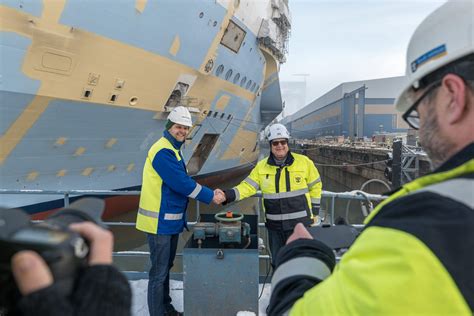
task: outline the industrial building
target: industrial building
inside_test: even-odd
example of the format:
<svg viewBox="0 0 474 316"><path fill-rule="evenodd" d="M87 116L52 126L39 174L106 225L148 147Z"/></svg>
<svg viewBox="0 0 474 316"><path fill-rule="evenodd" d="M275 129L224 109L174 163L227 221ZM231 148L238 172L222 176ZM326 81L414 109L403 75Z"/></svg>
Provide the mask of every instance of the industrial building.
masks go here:
<svg viewBox="0 0 474 316"><path fill-rule="evenodd" d="M404 76L342 83L295 113L283 119L282 123L286 125L292 135L297 138L312 139L326 136L369 137L381 132L386 133L407 132L408 126L402 119L401 114L397 112L394 106L395 99L403 87Z"/></svg>

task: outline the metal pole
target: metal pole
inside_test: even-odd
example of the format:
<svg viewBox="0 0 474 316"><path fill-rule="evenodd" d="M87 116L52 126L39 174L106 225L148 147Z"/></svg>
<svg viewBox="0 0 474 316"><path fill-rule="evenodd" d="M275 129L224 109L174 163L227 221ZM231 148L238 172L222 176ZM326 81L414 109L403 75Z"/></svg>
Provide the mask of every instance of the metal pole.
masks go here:
<svg viewBox="0 0 474 316"><path fill-rule="evenodd" d="M333 196L331 199L331 215L330 224L333 225L334 225L335 208L335 198L337 197Z"/></svg>
<svg viewBox="0 0 474 316"><path fill-rule="evenodd" d="M64 193L64 207L68 207L70 203L69 202L69 193Z"/></svg>
<svg viewBox="0 0 474 316"><path fill-rule="evenodd" d="M196 222L199 222L200 220L200 201L196 200Z"/></svg>
<svg viewBox="0 0 474 316"><path fill-rule="evenodd" d="M393 150L392 154L393 158L392 167L392 188L395 189L399 188L401 186L402 156L402 141L400 140L394 140L393 143Z"/></svg>

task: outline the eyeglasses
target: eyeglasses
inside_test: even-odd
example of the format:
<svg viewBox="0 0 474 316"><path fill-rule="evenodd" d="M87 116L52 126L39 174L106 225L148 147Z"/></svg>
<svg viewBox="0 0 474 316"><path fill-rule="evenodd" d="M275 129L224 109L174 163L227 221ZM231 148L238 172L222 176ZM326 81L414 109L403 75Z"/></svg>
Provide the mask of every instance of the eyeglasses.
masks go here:
<svg viewBox="0 0 474 316"><path fill-rule="evenodd" d="M441 86L441 81L436 81L428 87L424 93L415 101L414 102L412 106L404 113L402 117L408 124L408 125L414 129L418 130L420 125L420 118L418 110L418 107L425 98L433 92L437 88Z"/></svg>
<svg viewBox="0 0 474 316"><path fill-rule="evenodd" d="M273 141L271 142L272 146L276 146L275 147L281 144L281 145L285 146L283 145L287 145L288 141L286 140L281 140L279 141Z"/></svg>

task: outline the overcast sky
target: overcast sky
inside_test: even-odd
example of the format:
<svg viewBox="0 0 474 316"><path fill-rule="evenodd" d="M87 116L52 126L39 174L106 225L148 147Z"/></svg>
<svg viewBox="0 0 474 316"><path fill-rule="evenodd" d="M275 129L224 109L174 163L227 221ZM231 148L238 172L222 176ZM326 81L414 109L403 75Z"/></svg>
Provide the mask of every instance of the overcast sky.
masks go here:
<svg viewBox="0 0 474 316"><path fill-rule="evenodd" d="M306 103L310 102L343 82L396 76L403 75L405 70L405 56L408 42L417 25L431 12L447 1L444 0L288 0L292 17L292 28L287 61L282 67L280 73L280 81L302 81L304 77L294 76L294 74L310 74L307 78L307 88ZM289 115L298 109L287 109Z"/></svg>

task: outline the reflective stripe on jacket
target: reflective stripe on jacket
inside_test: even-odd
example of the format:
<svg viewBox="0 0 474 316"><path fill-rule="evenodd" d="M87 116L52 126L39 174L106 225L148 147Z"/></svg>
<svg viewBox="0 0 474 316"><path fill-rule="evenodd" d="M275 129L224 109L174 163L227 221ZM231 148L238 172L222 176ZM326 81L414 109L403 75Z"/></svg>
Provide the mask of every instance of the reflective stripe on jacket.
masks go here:
<svg viewBox="0 0 474 316"><path fill-rule="evenodd" d="M299 222L309 225L313 216L312 209L319 209L322 187L320 176L313 162L306 156L289 152L286 160L283 166L276 166L272 156L259 161L248 177L233 189L235 194L235 200L242 200L255 194L257 190L261 190L263 197L263 205L266 215L266 225L269 229L278 230L291 230Z"/></svg>
<svg viewBox="0 0 474 316"><path fill-rule="evenodd" d="M148 233L157 234L176 234L182 232L186 224L186 210L188 203L188 197L193 198L208 204L212 201L213 195L213 191L195 182L192 178L187 175L186 168L180 152L177 148L182 143L178 143L166 130L164 136L157 141L150 149L144 165L142 187L136 225L137 229Z"/></svg>

